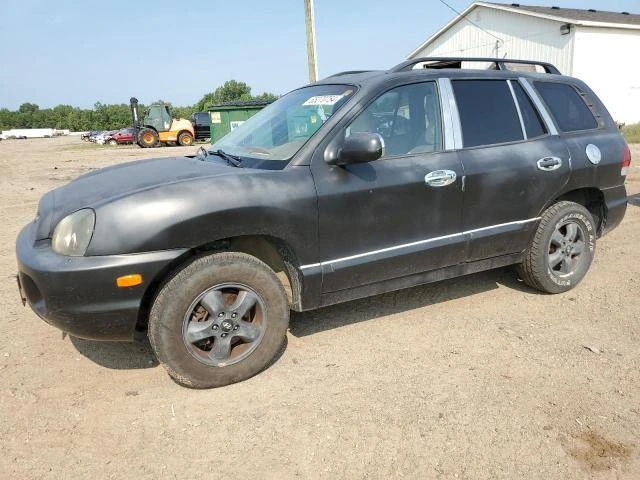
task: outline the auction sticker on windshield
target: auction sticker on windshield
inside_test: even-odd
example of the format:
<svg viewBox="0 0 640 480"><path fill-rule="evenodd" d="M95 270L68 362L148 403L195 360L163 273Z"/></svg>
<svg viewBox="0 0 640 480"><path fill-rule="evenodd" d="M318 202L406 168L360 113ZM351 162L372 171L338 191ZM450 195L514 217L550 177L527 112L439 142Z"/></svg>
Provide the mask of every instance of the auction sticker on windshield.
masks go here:
<svg viewBox="0 0 640 480"><path fill-rule="evenodd" d="M314 96L310 98L302 104L303 106L324 105L333 105L337 103L344 95L323 95L321 96Z"/></svg>

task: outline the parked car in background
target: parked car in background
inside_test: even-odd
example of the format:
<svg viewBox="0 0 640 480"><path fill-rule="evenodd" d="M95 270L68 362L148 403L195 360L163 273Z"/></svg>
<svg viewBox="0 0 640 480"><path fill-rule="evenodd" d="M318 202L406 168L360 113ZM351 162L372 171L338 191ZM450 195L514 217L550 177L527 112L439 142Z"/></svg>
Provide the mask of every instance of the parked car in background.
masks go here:
<svg viewBox="0 0 640 480"><path fill-rule="evenodd" d="M94 137L100 133L102 132L100 131L94 130L96 131L89 131L81 134L81 139L84 141L90 141L92 137Z"/></svg>
<svg viewBox="0 0 640 480"><path fill-rule="evenodd" d="M211 130L211 117L209 112L197 112L192 115L192 123L194 128L196 140L205 140L211 137L210 128Z"/></svg>
<svg viewBox="0 0 640 480"><path fill-rule="evenodd" d="M108 142L111 138L118 130L113 130L109 131L106 131L99 134L95 137L95 143L100 144L104 144Z"/></svg>
<svg viewBox="0 0 640 480"><path fill-rule="evenodd" d="M124 144L131 144L135 142L135 129L131 128L123 128L113 134L107 139L106 143L111 145Z"/></svg>
<svg viewBox="0 0 640 480"><path fill-rule="evenodd" d="M90 142L96 143L96 141L97 137L102 135L105 132L101 130L97 130L95 131L89 132L89 135L87 139Z"/></svg>

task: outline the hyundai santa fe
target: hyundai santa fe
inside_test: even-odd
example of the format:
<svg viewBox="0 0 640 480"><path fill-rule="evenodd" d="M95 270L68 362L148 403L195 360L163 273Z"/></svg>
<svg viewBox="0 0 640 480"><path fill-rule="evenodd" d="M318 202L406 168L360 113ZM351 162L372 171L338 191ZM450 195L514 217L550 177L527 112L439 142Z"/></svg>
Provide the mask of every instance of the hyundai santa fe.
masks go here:
<svg viewBox="0 0 640 480"><path fill-rule="evenodd" d="M471 59L420 58L403 63L387 71L344 72L290 92L193 157L141 160L90 172L42 196L35 219L22 230L17 239L18 281L21 296L43 320L73 335L98 340L131 340L135 328L146 328L156 356L177 383L199 389L239 382L261 371L274 359L286 335L290 310L301 311L512 264L525 283L546 293L562 293L578 285L592 264L598 238L619 225L626 211L625 177L631 161L630 151L603 104L585 82L562 75L550 64L522 60L472 59L478 69L469 68Z"/></svg>

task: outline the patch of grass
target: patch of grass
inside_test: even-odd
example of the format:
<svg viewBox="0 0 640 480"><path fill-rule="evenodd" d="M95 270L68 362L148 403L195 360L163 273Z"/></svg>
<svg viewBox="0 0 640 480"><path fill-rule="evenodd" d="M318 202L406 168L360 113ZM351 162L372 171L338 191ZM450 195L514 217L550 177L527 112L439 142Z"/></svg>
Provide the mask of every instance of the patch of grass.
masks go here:
<svg viewBox="0 0 640 480"><path fill-rule="evenodd" d="M67 151L88 150L93 150L97 149L104 148L104 145L100 145L90 142L84 142L80 143L74 144L64 146L63 150Z"/></svg>
<svg viewBox="0 0 640 480"><path fill-rule="evenodd" d="M91 142L83 142L81 143L69 145L64 148L65 151L78 151L91 150L110 149L125 148L134 146L136 144L124 144L114 145L102 144L98 144Z"/></svg>
<svg viewBox="0 0 640 480"><path fill-rule="evenodd" d="M640 122L635 124L627 125L622 128L622 133L628 143L640 143Z"/></svg>

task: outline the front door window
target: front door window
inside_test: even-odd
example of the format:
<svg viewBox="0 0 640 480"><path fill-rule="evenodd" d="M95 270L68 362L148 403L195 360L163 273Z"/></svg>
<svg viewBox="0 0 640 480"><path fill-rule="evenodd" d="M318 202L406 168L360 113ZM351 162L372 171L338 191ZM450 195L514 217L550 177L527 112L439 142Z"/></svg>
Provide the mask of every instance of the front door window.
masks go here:
<svg viewBox="0 0 640 480"><path fill-rule="evenodd" d="M385 146L385 157L389 157L433 152L442 150L442 131L439 101L436 87L434 82L427 82L398 87L384 93L375 100L360 114L353 121L347 129L346 135L359 132L377 133L382 136Z"/></svg>

